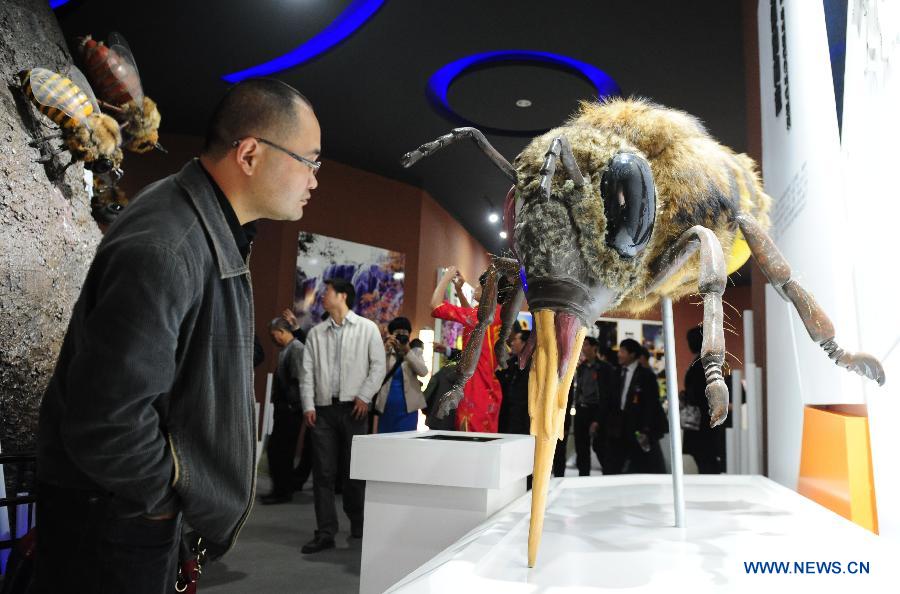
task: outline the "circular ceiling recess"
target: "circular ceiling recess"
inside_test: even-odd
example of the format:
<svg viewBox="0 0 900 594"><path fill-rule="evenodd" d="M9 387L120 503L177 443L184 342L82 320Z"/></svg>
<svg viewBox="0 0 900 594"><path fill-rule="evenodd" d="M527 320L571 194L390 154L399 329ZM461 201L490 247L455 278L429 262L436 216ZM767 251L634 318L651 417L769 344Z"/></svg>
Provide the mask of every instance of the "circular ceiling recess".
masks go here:
<svg viewBox="0 0 900 594"><path fill-rule="evenodd" d="M561 124L575 111L579 100L620 95L620 88L610 76L593 66L567 57L549 53L516 50L491 52L469 56L453 62L439 69L429 80L428 94L432 101L453 119L491 133L520 136L535 136Z"/></svg>

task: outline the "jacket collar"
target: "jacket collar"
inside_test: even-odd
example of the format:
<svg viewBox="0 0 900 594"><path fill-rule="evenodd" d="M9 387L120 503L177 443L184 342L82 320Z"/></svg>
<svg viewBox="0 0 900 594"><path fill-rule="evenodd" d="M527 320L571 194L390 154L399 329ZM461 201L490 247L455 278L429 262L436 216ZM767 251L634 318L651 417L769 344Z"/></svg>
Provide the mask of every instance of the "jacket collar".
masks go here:
<svg viewBox="0 0 900 594"><path fill-rule="evenodd" d="M248 262L242 258L224 214L216 198L214 191L200 165L196 157L186 164L176 176L176 182L186 191L199 215L200 220L212 243L221 278L225 279L249 273Z"/></svg>

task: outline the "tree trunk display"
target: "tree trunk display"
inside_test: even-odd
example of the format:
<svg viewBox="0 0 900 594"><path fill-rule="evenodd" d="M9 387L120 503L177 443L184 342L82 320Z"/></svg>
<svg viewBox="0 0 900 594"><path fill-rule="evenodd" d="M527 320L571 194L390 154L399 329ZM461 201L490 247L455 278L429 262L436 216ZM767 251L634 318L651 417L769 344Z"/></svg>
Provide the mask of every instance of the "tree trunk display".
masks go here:
<svg viewBox="0 0 900 594"><path fill-rule="evenodd" d="M36 160L61 144L57 139L36 147L30 143L59 129L36 110L19 89L17 72L38 66L61 72L73 63L57 21L46 0L4 0L0 6L0 124L0 445L4 452L29 451L35 447L38 408L44 390L50 378L73 307L101 234L90 213L90 201L85 186L81 162L60 173L71 157L65 150L43 165Z"/></svg>

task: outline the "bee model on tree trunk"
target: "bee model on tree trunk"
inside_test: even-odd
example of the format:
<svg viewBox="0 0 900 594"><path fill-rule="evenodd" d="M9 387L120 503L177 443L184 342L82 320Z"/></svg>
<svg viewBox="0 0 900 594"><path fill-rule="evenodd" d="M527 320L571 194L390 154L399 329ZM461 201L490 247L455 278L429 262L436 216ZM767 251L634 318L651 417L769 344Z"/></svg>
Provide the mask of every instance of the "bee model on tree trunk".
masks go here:
<svg viewBox="0 0 900 594"><path fill-rule="evenodd" d="M120 168L123 156L121 149L122 140L119 125L113 118L101 113L89 85L77 68L71 67L65 76L51 70L36 67L19 73L19 80L23 91L41 112L59 126L59 131L29 143L33 146L61 137L65 146L72 155L72 160L64 167L67 168L77 161L83 161L86 167L98 175L107 176L116 181L123 175ZM40 158L39 162L48 162L55 152L49 156Z"/></svg>
<svg viewBox="0 0 900 594"><path fill-rule="evenodd" d="M107 43L96 41L89 35L79 40L79 53L87 75L101 102L101 107L118 121L122 128L124 137L124 147L133 152L142 153L155 149L166 152L159 143L158 129L162 120L155 101L144 95L140 78L134 57L126 41L120 34L111 33Z"/></svg>
<svg viewBox="0 0 900 594"><path fill-rule="evenodd" d="M503 274L518 284L518 291L502 308L503 327L496 348L501 349L525 297L535 318L535 331L520 359L521 366L534 354L528 388L531 434L535 436L535 462L527 565L534 566L540 541L555 442L562 438L567 396L588 324L608 310L639 312L655 306L664 295L675 299L697 292L703 297L704 329L701 355L712 427L721 424L727 416L728 392L721 373L725 354L722 300L728 274L741 266L751 254L778 293L794 305L809 334L838 365L883 384L886 379L881 364L869 354L844 352L836 343L833 325L810 293L792 278L791 268L767 234L770 197L764 193L752 159L718 144L694 117L637 98L582 103L580 110L563 126L534 139L510 165L475 128L460 128L403 156L402 163L406 167L455 141L471 138L514 184L507 196L503 215L508 235L513 238L513 258L492 257L478 313L480 328L490 324L496 302L497 278ZM461 388L473 372L484 333L475 332L462 356L454 389L444 395L449 404L462 398Z"/></svg>

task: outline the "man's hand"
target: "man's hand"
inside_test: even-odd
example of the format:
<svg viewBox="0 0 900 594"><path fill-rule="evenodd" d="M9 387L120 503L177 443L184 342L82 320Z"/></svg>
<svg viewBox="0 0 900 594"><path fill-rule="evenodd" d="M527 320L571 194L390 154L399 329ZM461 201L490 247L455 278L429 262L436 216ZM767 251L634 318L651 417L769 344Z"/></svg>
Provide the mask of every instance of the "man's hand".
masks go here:
<svg viewBox="0 0 900 594"><path fill-rule="evenodd" d="M308 427L313 428L316 423L316 413L314 409L305 413L304 414L306 423Z"/></svg>
<svg viewBox="0 0 900 594"><path fill-rule="evenodd" d="M589 433L592 435L596 433L599 427L599 422L595 421L593 421L590 425L589 429Z"/></svg>
<svg viewBox="0 0 900 594"><path fill-rule="evenodd" d="M355 397L353 404L353 410L351 415L354 419L359 420L364 418L368 415L369 409L369 405L358 397Z"/></svg>
<svg viewBox="0 0 900 594"><path fill-rule="evenodd" d="M287 308L282 312L281 317L285 320L291 325L292 329L296 330L299 326L298 320L293 312L290 308Z"/></svg>

